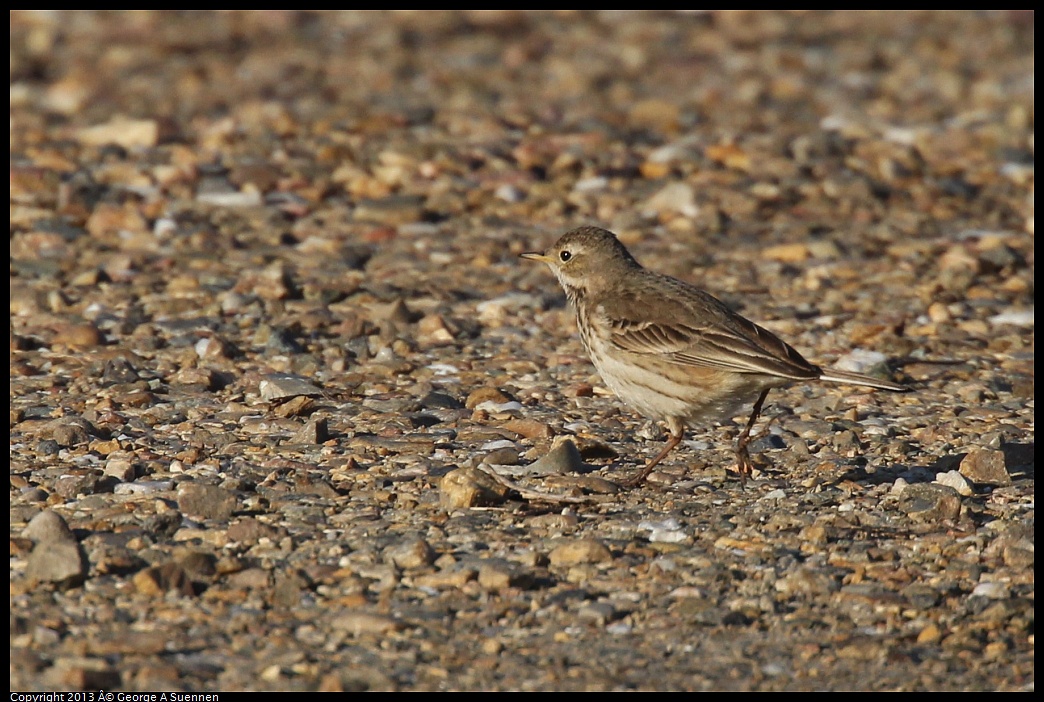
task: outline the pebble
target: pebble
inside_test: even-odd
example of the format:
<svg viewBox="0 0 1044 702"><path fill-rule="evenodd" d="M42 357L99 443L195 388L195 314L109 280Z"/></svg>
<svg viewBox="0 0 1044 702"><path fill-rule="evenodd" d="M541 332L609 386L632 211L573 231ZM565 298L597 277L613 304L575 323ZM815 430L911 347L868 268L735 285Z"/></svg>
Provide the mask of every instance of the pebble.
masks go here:
<svg viewBox="0 0 1044 702"><path fill-rule="evenodd" d="M368 612L347 612L332 618L329 622L330 628L347 632L356 637L368 635L385 635L402 629L403 625L392 617Z"/></svg>
<svg viewBox="0 0 1044 702"><path fill-rule="evenodd" d="M214 191L199 192L195 198L198 203L223 208L236 208L259 207L264 203L260 192L249 190L242 191L230 190L225 191L213 190Z"/></svg>
<svg viewBox="0 0 1044 702"><path fill-rule="evenodd" d="M868 375L876 375L887 372L886 362L888 357L880 352L855 349L837 359L834 365L837 369Z"/></svg>
<svg viewBox="0 0 1044 702"><path fill-rule="evenodd" d="M957 491L952 487L946 485L917 483L908 485L900 492L900 508L904 510L912 520L923 522L934 522L946 520L952 521L957 519L961 511L961 498Z"/></svg>
<svg viewBox="0 0 1044 702"><path fill-rule="evenodd" d="M428 567L435 561L436 553L429 543L423 539L416 538L388 548L385 553L385 557L390 560L398 567L404 569Z"/></svg>
<svg viewBox="0 0 1044 702"><path fill-rule="evenodd" d="M553 567L567 567L577 565L604 563L612 560L612 553L601 540L590 538L561 541L551 550L548 556L550 563Z"/></svg>
<svg viewBox="0 0 1044 702"><path fill-rule="evenodd" d="M769 247L762 250L761 254L765 259L778 261L786 263L796 263L804 261L810 257L810 251L808 245L803 243L791 243L787 244L781 244Z"/></svg>
<svg viewBox="0 0 1044 702"><path fill-rule="evenodd" d="M416 222L422 219L425 200L422 196L408 195L394 195L385 198L367 199L359 201L355 208L354 217L358 220L390 225L402 225Z"/></svg>
<svg viewBox="0 0 1044 702"><path fill-rule="evenodd" d="M271 541L275 541L285 534L285 530L265 523L253 517L243 517L230 525L226 532L229 541L240 543L249 546L256 544L262 539L267 539Z"/></svg>
<svg viewBox="0 0 1044 702"><path fill-rule="evenodd" d="M489 387L482 387L471 392L467 397L464 404L467 409L476 409L480 405L484 403L489 403L494 406L506 403L512 402L512 398L507 395L497 388Z"/></svg>
<svg viewBox="0 0 1044 702"><path fill-rule="evenodd" d="M644 531L650 532L647 537L650 542L657 543L681 543L690 539L689 535L677 519L673 519L651 521L649 520L643 520L638 523L637 530Z"/></svg>
<svg viewBox="0 0 1044 702"><path fill-rule="evenodd" d="M690 185L676 182L668 185L649 198L640 206L642 212L648 216L662 215L668 213L679 214L693 219L698 215L699 211L695 201L695 193Z"/></svg>
<svg viewBox="0 0 1044 702"><path fill-rule="evenodd" d="M569 437L559 437L553 444L551 450L545 455L525 468L524 473L532 476L565 475L583 472L586 467L574 442Z"/></svg>
<svg viewBox="0 0 1044 702"><path fill-rule="evenodd" d="M258 387L261 398L266 401L270 401L299 396L316 396L320 395L320 390L307 379L300 376L285 374L268 374L260 381Z"/></svg>
<svg viewBox="0 0 1044 702"><path fill-rule="evenodd" d="M1032 308L1028 310L1012 310L1006 311L988 318L989 323L995 326L1008 325L1023 327L1030 327L1034 326L1034 312Z"/></svg>
<svg viewBox="0 0 1044 702"><path fill-rule="evenodd" d="M310 420L295 433L290 440L290 444L321 444L329 439L329 433L326 418L321 417Z"/></svg>
<svg viewBox="0 0 1044 702"><path fill-rule="evenodd" d="M155 146L158 141L160 132L159 123L153 119L129 119L121 117L117 117L107 122L79 129L75 136L82 144L92 146L100 147L113 144L129 149L149 147Z"/></svg>
<svg viewBox="0 0 1044 702"><path fill-rule="evenodd" d="M104 473L122 482L132 481L136 476L137 471L133 462L130 458L114 456L110 456L105 464Z"/></svg>
<svg viewBox="0 0 1044 702"><path fill-rule="evenodd" d="M1005 583L991 581L978 584L972 591L971 595L997 600L1010 598L1009 588Z"/></svg>
<svg viewBox="0 0 1044 702"><path fill-rule="evenodd" d="M507 498L508 490L480 470L473 468L458 468L446 474L439 482L440 502L444 509L449 510L502 504Z"/></svg>
<svg viewBox="0 0 1044 702"><path fill-rule="evenodd" d="M31 539L35 542L45 544L52 544L60 542L77 542L64 518L50 510L44 510L35 515L22 532L23 537Z"/></svg>
<svg viewBox="0 0 1044 702"><path fill-rule="evenodd" d="M87 442L91 436L98 432L89 422L79 417L72 416L60 418L46 424L41 433L55 441L60 447L73 447Z"/></svg>
<svg viewBox="0 0 1044 702"><path fill-rule="evenodd" d="M837 577L824 570L808 567L802 567L788 573L785 577L776 580L774 584L775 590L783 594L794 597L818 597L827 596L839 590L841 585Z"/></svg>
<svg viewBox="0 0 1044 702"><path fill-rule="evenodd" d="M31 587L40 584L48 584L60 590L80 586L87 576L88 566L85 556L79 544L72 540L56 540L58 541L39 542L30 553L26 567L26 577Z"/></svg>
<svg viewBox="0 0 1044 702"><path fill-rule="evenodd" d="M509 420L503 424L503 428L516 433L527 439L543 439L550 438L555 434L550 425L543 421L521 418Z"/></svg>
<svg viewBox="0 0 1044 702"><path fill-rule="evenodd" d="M487 412L493 414L522 411L523 405L517 401L510 401L502 403L498 403L491 401L486 401L475 406L474 409Z"/></svg>
<svg viewBox="0 0 1044 702"><path fill-rule="evenodd" d="M115 494L122 495L142 495L168 491L173 489L174 484L171 480L148 481L139 480L134 482L125 482L115 486L113 490Z"/></svg>
<svg viewBox="0 0 1044 702"><path fill-rule="evenodd" d="M979 448L972 448L962 460L959 467L959 474L976 484L1003 486L1012 484L1012 480L1007 468L1003 450Z"/></svg>
<svg viewBox="0 0 1044 702"><path fill-rule="evenodd" d="M88 349L103 345L105 340L103 334L93 323L66 325L59 329L52 340L52 346L69 347L75 349Z"/></svg>
<svg viewBox="0 0 1044 702"><path fill-rule="evenodd" d="M497 592L516 587L526 589L532 584L533 579L530 573L519 565L500 559L484 560L479 567L477 575L477 582L485 590Z"/></svg>
<svg viewBox="0 0 1044 702"><path fill-rule="evenodd" d="M181 512L194 517L222 521L227 520L238 505L238 501L234 493L226 489L217 486L192 483L184 483L178 487L177 494L178 507Z"/></svg>
<svg viewBox="0 0 1044 702"><path fill-rule="evenodd" d="M961 473L957 471L948 471L943 473L938 473L935 478L935 482L953 488L962 496L970 496L974 494L973 488Z"/></svg>
<svg viewBox="0 0 1044 702"><path fill-rule="evenodd" d="M180 565L173 563L165 563L165 564L144 569L134 574L132 581L137 592L143 595L154 597L159 597L168 592L173 592L183 596L191 596L195 595L195 589L189 576Z"/></svg>

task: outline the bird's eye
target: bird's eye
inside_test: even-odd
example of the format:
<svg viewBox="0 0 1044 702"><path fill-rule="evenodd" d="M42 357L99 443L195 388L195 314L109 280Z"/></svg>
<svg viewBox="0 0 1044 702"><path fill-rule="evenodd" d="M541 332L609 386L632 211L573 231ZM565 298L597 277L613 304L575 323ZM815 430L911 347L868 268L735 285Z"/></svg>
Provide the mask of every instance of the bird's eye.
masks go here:
<svg viewBox="0 0 1044 702"><path fill-rule="evenodd" d="M568 262L571 258L572 254L568 251L562 251L560 254L560 258L562 262Z"/></svg>

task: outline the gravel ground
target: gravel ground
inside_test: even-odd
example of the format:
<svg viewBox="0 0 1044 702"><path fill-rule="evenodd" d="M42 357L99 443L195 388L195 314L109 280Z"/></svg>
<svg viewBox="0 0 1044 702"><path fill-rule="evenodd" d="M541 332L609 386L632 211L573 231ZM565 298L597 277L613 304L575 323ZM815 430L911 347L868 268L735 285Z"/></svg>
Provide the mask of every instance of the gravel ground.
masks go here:
<svg viewBox="0 0 1044 702"><path fill-rule="evenodd" d="M1034 204L1034 37L1032 12L865 13L599 12L14 12L11 16L10 687L21 690L1033 690L1034 681ZM585 357L564 298L547 269L516 258L582 223L612 228L646 266L701 284L823 365L884 374L915 387L906 395L810 384L772 393L753 448L758 471L744 486L732 470L731 444L740 425L695 428L644 487L624 493L615 486L658 451L665 433L612 398Z"/></svg>

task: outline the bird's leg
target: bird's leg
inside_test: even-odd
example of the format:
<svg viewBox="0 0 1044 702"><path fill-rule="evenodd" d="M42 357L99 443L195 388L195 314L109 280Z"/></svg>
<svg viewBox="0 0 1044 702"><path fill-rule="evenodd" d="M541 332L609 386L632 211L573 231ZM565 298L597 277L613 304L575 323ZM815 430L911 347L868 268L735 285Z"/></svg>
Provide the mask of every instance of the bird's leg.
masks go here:
<svg viewBox="0 0 1044 702"><path fill-rule="evenodd" d="M658 464L679 444L684 435L684 424L680 421L674 418L668 418L669 439L667 443L658 455L651 460L640 472L633 477L620 483L622 487L632 488L641 484Z"/></svg>
<svg viewBox="0 0 1044 702"><path fill-rule="evenodd" d="M761 411L770 389L765 389L754 404L752 412L744 429L740 434L737 441L736 451L737 461L737 468L742 480L745 484L746 479L752 472L754 466L749 454L747 446L750 440L750 433L752 428L760 414Z"/></svg>

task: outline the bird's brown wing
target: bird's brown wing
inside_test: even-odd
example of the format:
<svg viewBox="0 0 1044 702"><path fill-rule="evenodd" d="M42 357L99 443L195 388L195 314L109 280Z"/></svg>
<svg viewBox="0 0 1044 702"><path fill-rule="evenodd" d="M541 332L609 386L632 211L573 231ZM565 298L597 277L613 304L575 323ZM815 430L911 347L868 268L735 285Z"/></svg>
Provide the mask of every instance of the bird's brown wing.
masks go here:
<svg viewBox="0 0 1044 702"><path fill-rule="evenodd" d="M599 306L608 327L610 340L616 347L633 353L655 355L678 364L714 368L730 372L764 374L796 379L818 378L822 370L807 361L795 350L772 333L735 313L715 298L681 282L671 281L685 287L665 296L628 298L620 295L608 297Z"/></svg>

